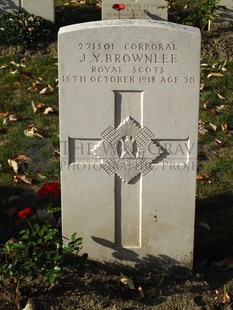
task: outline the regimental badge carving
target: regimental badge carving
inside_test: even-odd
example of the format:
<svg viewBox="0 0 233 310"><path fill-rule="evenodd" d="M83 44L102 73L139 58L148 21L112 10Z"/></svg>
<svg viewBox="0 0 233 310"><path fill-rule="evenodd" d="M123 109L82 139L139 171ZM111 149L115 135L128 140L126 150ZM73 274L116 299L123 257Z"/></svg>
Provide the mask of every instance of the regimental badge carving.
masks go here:
<svg viewBox="0 0 233 310"><path fill-rule="evenodd" d="M128 116L115 130L111 125L105 130L104 130L101 135L103 139L93 148L93 154L101 159L101 165L106 172L110 175L116 173L124 182L129 182L138 175L141 174L145 176L154 169L152 163L162 152L161 147L155 144L152 140L156 136L146 127L141 127L135 120ZM153 145L153 153L150 151Z"/></svg>

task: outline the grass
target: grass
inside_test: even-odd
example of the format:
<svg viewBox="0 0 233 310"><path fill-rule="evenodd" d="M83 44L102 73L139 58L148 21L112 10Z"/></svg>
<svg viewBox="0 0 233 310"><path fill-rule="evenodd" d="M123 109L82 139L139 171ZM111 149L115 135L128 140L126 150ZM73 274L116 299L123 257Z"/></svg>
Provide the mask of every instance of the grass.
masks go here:
<svg viewBox="0 0 233 310"><path fill-rule="evenodd" d="M59 148L58 115L57 72L57 59L47 56L22 59L19 55L10 57L0 57L0 77L1 81L0 90L1 97L0 110L2 115L0 118L1 147L0 152L0 162L2 165L2 171L0 174L0 184L6 186L10 185L15 186L13 181L14 173L13 169L7 163L8 159L18 155L24 155L33 157L37 156L37 165L46 162L45 168L52 167L49 169L43 169L39 172L39 167L35 166L32 170L28 172L28 176L33 178L32 188L37 188L40 182L37 173L45 174L47 181L55 178L58 179L59 175L58 167L59 163L53 152ZM39 130L45 139L41 139L37 137L27 137L24 133L24 129L33 124ZM34 114L32 106L32 100L35 104L43 103L45 106L53 108L53 112L45 115L42 110L37 110ZM4 115L7 111L9 115L17 114L19 119L14 122L9 122L9 124L3 124L5 118ZM53 86L54 91L42 95L39 91L49 85ZM39 89L32 92L28 90L38 80L41 84ZM13 62L24 65L18 67L12 63ZM21 186L24 187L24 184L16 184Z"/></svg>

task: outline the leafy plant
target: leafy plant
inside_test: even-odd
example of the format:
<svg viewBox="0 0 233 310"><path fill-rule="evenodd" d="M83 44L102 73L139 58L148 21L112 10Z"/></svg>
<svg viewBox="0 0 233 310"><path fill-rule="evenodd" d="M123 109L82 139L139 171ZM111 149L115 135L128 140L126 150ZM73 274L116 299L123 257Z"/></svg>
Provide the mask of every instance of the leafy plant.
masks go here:
<svg viewBox="0 0 233 310"><path fill-rule="evenodd" d="M171 16L175 22L182 24L194 26L199 27L203 31L208 23L208 21L213 19L213 14L217 8L217 4L219 3L219 0L202 0L198 1L184 0L166 0L168 9Z"/></svg>
<svg viewBox="0 0 233 310"><path fill-rule="evenodd" d="M22 46L26 48L29 47L42 40L50 37L52 32L52 28L47 21L40 17L29 14L25 12L19 12L15 13L9 13L5 15L3 14L0 15L0 44L7 46L14 45L18 45Z"/></svg>
<svg viewBox="0 0 233 310"><path fill-rule="evenodd" d="M78 238L76 233L72 233L71 240L62 250L62 238L60 228L57 224L57 219L52 215L57 215L58 219L60 216L60 208L57 200L60 195L60 190L58 182L51 182L43 185L38 191L39 201L42 205L42 209L27 207L17 211L15 215L21 222L21 227L25 227L20 232L5 243L0 250L0 270L3 275L16 278L18 281L25 276L35 276L39 274L46 277L51 285L54 283L57 276L61 270L62 258L62 253L71 254L75 253L76 254L81 250L82 238ZM43 210L43 216L40 216L40 210ZM50 221L51 217L53 217L53 221Z"/></svg>

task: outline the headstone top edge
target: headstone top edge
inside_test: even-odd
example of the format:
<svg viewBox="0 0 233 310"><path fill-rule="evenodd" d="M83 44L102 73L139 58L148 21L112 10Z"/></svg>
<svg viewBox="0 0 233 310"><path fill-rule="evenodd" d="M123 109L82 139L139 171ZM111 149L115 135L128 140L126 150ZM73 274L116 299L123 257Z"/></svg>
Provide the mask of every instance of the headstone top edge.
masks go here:
<svg viewBox="0 0 233 310"><path fill-rule="evenodd" d="M146 27L167 28L170 30L174 29L176 30L199 34L200 36L200 32L199 28L194 27L190 26L182 25L170 22L162 21L145 20L137 19L127 19L123 20L107 20L90 22L77 24L61 27L59 31L58 35L64 34L70 32L88 29L98 28L113 27L122 27L129 26Z"/></svg>

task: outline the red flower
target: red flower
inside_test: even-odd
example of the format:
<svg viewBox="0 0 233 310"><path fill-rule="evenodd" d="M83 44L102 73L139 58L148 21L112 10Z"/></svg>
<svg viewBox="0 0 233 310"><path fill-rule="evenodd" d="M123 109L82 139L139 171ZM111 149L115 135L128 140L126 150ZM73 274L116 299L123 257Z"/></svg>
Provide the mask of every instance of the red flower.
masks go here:
<svg viewBox="0 0 233 310"><path fill-rule="evenodd" d="M112 7L112 9L118 10L119 11L125 9L125 5L122 3L118 4L114 4Z"/></svg>
<svg viewBox="0 0 233 310"><path fill-rule="evenodd" d="M24 219L30 216L30 214L31 216L33 212L31 208L29 207L27 208L26 208L22 210L17 212L16 214L19 218Z"/></svg>
<svg viewBox="0 0 233 310"><path fill-rule="evenodd" d="M58 182L53 182L51 183L47 183L42 186L38 192L39 196L44 197L50 195L48 194L52 194L55 197L59 197L60 195L61 190L60 190Z"/></svg>

